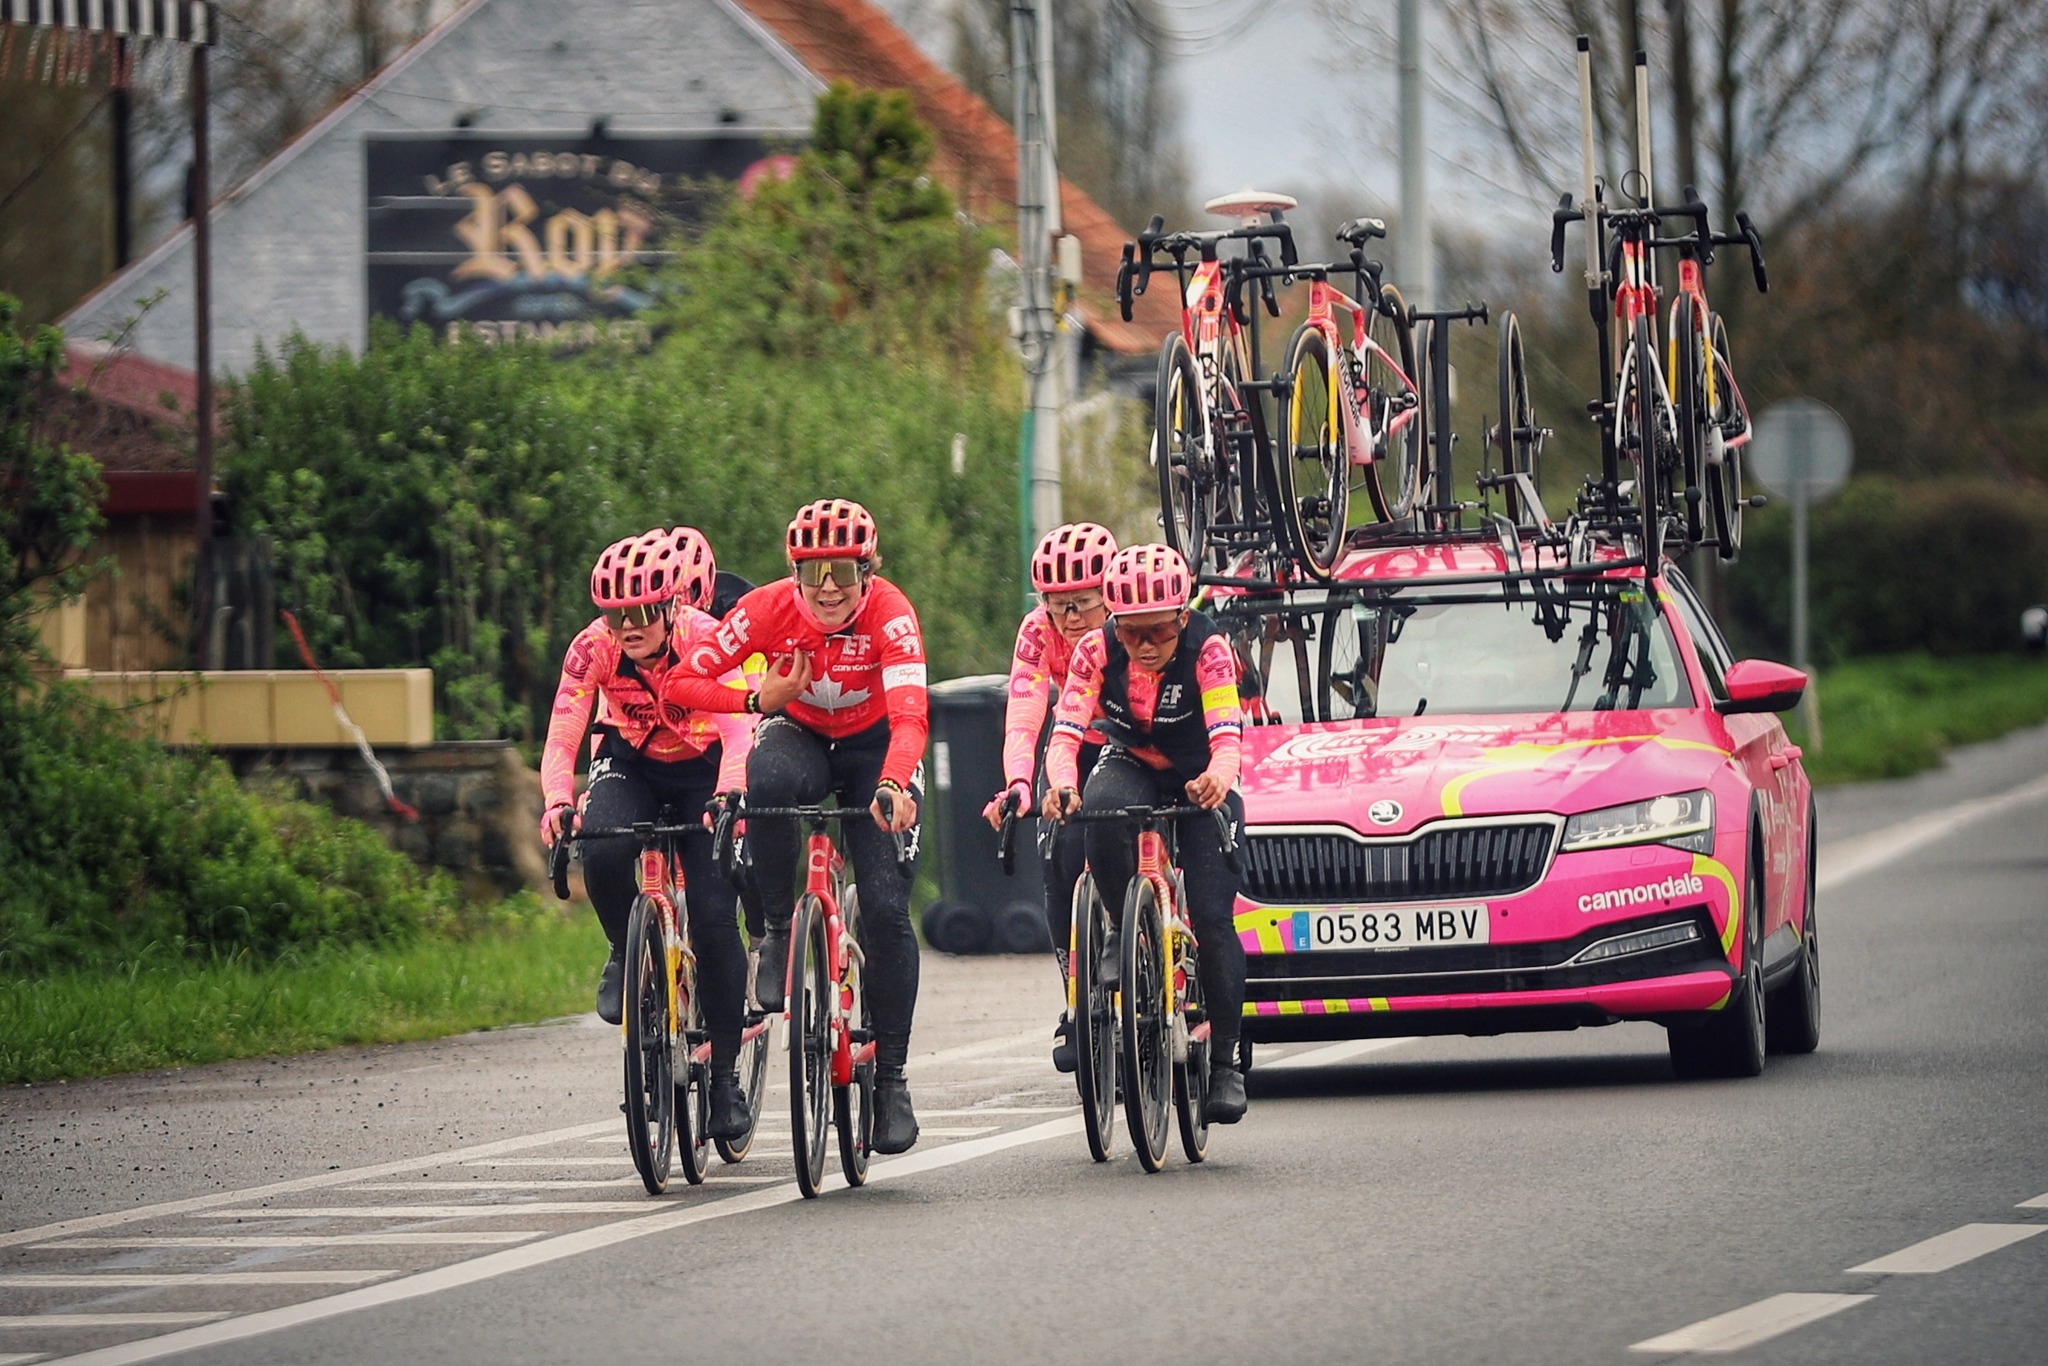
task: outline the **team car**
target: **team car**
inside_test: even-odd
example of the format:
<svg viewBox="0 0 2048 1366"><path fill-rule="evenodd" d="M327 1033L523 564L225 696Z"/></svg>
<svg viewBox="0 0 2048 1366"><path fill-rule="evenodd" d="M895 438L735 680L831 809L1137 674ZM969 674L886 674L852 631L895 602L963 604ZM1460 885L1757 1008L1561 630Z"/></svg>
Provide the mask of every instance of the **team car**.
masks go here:
<svg viewBox="0 0 2048 1366"><path fill-rule="evenodd" d="M1818 1044L1819 961L1814 904L1815 815L1809 781L1777 715L1799 702L1806 676L1766 660L1735 661L1696 592L1673 566L1650 578L1615 550L1471 537L1349 551L1327 586L1268 593L1222 589L1209 606L1235 635L1246 669L1243 882L1234 920L1248 959L1245 1047L1267 1042L1565 1029L1635 1020L1665 1025L1673 1067L1683 1077L1757 1075L1768 1052L1808 1052Z"/></svg>

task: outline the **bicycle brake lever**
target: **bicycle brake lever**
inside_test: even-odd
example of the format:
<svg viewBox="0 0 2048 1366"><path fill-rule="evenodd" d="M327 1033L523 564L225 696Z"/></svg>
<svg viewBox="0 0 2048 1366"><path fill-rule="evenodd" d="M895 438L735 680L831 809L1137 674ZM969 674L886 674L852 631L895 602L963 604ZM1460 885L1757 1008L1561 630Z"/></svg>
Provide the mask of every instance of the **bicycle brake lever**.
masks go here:
<svg viewBox="0 0 2048 1366"><path fill-rule="evenodd" d="M1270 316L1276 318L1280 317L1280 309L1271 276L1261 276L1259 283L1261 297Z"/></svg>
<svg viewBox="0 0 2048 1366"><path fill-rule="evenodd" d="M1746 212L1738 211L1736 219L1739 228L1749 247L1751 256L1753 277L1759 293L1768 293L1767 271L1760 234Z"/></svg>
<svg viewBox="0 0 2048 1366"><path fill-rule="evenodd" d="M1234 875L1242 876L1243 864L1235 829L1227 805L1213 809L1210 814L1217 824L1222 850L1226 864Z"/></svg>
<svg viewBox="0 0 2048 1366"><path fill-rule="evenodd" d="M1573 196L1567 192L1561 196L1558 207L1553 213L1553 223L1551 241L1551 262L1553 273L1562 273L1564 269L1565 228L1567 223L1583 218L1583 214L1573 211Z"/></svg>
<svg viewBox="0 0 2048 1366"><path fill-rule="evenodd" d="M559 834L555 843L550 850L550 876L557 899L566 902L570 896L568 881L569 849L569 836L564 832Z"/></svg>
<svg viewBox="0 0 2048 1366"><path fill-rule="evenodd" d="M1132 291L1135 244L1127 241L1124 245L1115 283L1115 291L1122 320L1128 322L1132 320L1133 310L1133 295Z"/></svg>

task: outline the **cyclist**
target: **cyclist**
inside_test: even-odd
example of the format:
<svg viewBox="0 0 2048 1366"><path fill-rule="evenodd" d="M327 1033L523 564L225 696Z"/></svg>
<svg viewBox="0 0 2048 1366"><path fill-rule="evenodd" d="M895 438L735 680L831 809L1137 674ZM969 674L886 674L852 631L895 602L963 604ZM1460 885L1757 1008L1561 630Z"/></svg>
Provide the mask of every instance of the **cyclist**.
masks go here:
<svg viewBox="0 0 2048 1366"><path fill-rule="evenodd" d="M1090 634L1076 647L1047 748L1045 816L1059 821L1087 805L1097 809L1190 802L1208 811L1224 807L1233 826L1242 829L1242 801L1234 790L1239 770L1243 718L1236 659L1227 637L1202 613L1188 610L1193 580L1184 557L1162 544L1122 549L1110 563L1102 586L1112 626ZM1232 917L1240 877L1230 869L1214 820L1205 815L1177 821L1177 845L1211 1024L1209 1093L1204 1115L1209 1122L1235 1123L1247 1110L1243 1076L1235 1063L1247 969ZM1121 892L1135 872L1135 830L1126 822L1097 822L1086 827L1086 858L1115 910L1121 911ZM1100 758L1083 784L1077 761L1091 726L1105 738ZM1119 957L1115 940L1105 948L1104 967L1114 983Z"/></svg>
<svg viewBox="0 0 2048 1366"><path fill-rule="evenodd" d="M849 822L841 830L859 892L859 932L876 1032L875 1151L887 1154L908 1150L918 1131L904 1073L919 977L919 951L909 916L910 879L897 870L891 833L909 833L914 854L920 801L919 770L928 730L925 656L917 614L901 590L877 574L877 528L867 509L847 499L824 499L802 508L786 529L786 552L792 575L745 594L710 640L694 647L663 685L667 699L686 708L732 708L764 713L746 769L746 793L756 806L809 805L831 794L842 807L866 806L873 822ZM755 818L747 831L767 925L755 981L755 997L766 1010L782 1008L801 838L793 821ZM711 681L756 651L772 660L759 689L740 697Z"/></svg>
<svg viewBox="0 0 2048 1366"><path fill-rule="evenodd" d="M602 615L576 636L565 657L542 758L542 841L550 847L581 822L607 829L655 819L663 806L694 812L740 780L752 742L751 719L734 710L679 712L661 702L658 686L688 648L715 633L719 623L687 603L708 598L712 572L709 552L688 561L678 553L672 532L660 529L617 541L600 556L591 574L591 596ZM751 1130L748 1104L737 1075L746 965L739 935L734 892L710 856L708 838L681 841L686 907L713 1057L709 1129L713 1137L740 1138ZM587 841L584 853L585 887L612 948L597 989L597 1013L608 1023L619 1024L622 1012L623 940L637 886L637 843L625 835ZM594 698L602 703L580 820L573 800L575 758L590 723ZM737 698L745 689L745 680L732 676L715 686Z"/></svg>
<svg viewBox="0 0 2048 1366"><path fill-rule="evenodd" d="M1024 811L1036 805L1033 792L1045 719L1066 681L1073 650L1080 640L1103 627L1108 612L1101 588L1106 567L1118 548L1112 534L1102 526L1086 522L1063 525L1048 533L1037 546L1030 564L1031 579L1042 601L1019 625L1010 672L1002 758L1006 787L984 808L984 817L1000 831L1004 798L1015 792ZM1086 860L1079 826L1047 825L1041 832L1040 851L1047 925L1064 990L1066 976L1072 892ZM1063 1011L1055 1030L1054 1065L1060 1072L1072 1072L1076 1064L1069 1019ZM1098 757L1102 736L1091 730L1085 735L1077 766L1087 772Z"/></svg>

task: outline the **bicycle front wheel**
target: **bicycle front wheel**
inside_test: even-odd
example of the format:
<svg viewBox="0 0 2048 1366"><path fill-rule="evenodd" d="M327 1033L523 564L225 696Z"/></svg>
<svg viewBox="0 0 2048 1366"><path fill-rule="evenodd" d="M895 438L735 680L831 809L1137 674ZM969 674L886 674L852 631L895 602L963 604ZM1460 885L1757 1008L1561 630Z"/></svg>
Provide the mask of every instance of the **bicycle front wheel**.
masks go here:
<svg viewBox="0 0 2048 1366"><path fill-rule="evenodd" d="M1706 350L1703 337L1703 324L1694 297L1681 293L1674 300L1671 317L1670 393L1678 439L1677 461L1674 468L1676 491L1682 491L1682 524L1687 546L1698 545L1707 531L1700 504L1707 496L1701 485L1707 463L1712 419L1707 399Z"/></svg>
<svg viewBox="0 0 2048 1366"><path fill-rule="evenodd" d="M1123 963L1120 985L1122 1077L1127 1126L1143 1168L1156 1173L1163 1165L1172 1100L1171 1033L1162 919L1155 889L1142 875L1132 881L1124 906L1122 938Z"/></svg>
<svg viewBox="0 0 2048 1366"><path fill-rule="evenodd" d="M1327 580L1342 548L1348 517L1352 477L1340 388L1327 337L1317 327L1303 323L1288 342L1284 365L1289 384L1286 401L1281 407L1280 440L1275 462L1278 514L1284 541L1302 568L1317 580ZM1378 488L1373 465L1361 467L1357 476Z"/></svg>
<svg viewBox="0 0 2048 1366"><path fill-rule="evenodd" d="M1199 972L1198 948L1192 936L1183 932L1173 935L1172 964L1177 1019L1174 1024L1176 1062L1175 1108L1182 1151L1191 1164L1205 1160L1209 1129L1205 1114L1208 1089L1209 1047L1207 1036L1195 1038L1192 1031L1206 1019Z"/></svg>
<svg viewBox="0 0 2048 1366"><path fill-rule="evenodd" d="M649 1195L663 1193L669 1180L675 1135L676 1096L670 987L660 908L652 898L643 895L635 899L628 920L623 988L624 1004L624 1089L629 1153Z"/></svg>
<svg viewBox="0 0 2048 1366"><path fill-rule="evenodd" d="M831 1022L833 986L823 902L816 896L808 893L798 900L792 922L791 945L794 962L789 999L789 1074L793 1160L800 1190L806 1198L815 1198L822 1189L827 1138L832 1103L831 1060Z"/></svg>
<svg viewBox="0 0 2048 1366"><path fill-rule="evenodd" d="M768 1072L772 1039L772 1027L767 1020L748 1035L743 1035L738 1062L738 1074L748 1101L751 1126L740 1138L714 1140L720 1159L729 1164L741 1162L747 1156L756 1135L766 1097Z"/></svg>
<svg viewBox="0 0 2048 1366"><path fill-rule="evenodd" d="M1518 318L1511 311L1503 318L1499 351L1498 425L1495 430L1496 453L1502 475L1526 475L1532 488L1539 488L1539 461L1543 432L1537 427L1526 372L1525 355ZM1507 516L1520 528L1536 527L1538 507L1530 505L1519 482L1504 487Z"/></svg>
<svg viewBox="0 0 2048 1366"><path fill-rule="evenodd" d="M1175 332L1161 345L1155 397L1153 452L1161 493L1161 524L1165 541L1199 569L1206 546L1208 487L1215 477L1209 418L1199 373L1185 339Z"/></svg>
<svg viewBox="0 0 2048 1366"><path fill-rule="evenodd" d="M858 1187L865 1183L872 1149L874 1114L875 1064L872 1058L855 1066L849 1084L833 1088L834 1115L842 1171L849 1186ZM856 946L848 945L846 973L842 979L848 1004L848 1021L860 1040L873 1039L873 1022L865 990L863 960Z"/></svg>
<svg viewBox="0 0 2048 1366"><path fill-rule="evenodd" d="M1118 1022L1115 992L1101 983L1102 954L1111 926L1109 911L1098 892L1093 875L1084 873L1077 882L1073 898L1074 918L1070 957L1073 994L1070 1017L1076 1055L1076 1074L1087 1142L1092 1157L1099 1162L1107 1160L1113 1149L1118 1053Z"/></svg>
<svg viewBox="0 0 2048 1366"><path fill-rule="evenodd" d="M1741 549L1744 503L1743 468L1749 425L1748 415L1734 377L1725 326L1718 313L1711 316L1706 362L1710 388L1709 460L1706 475L1707 502L1718 555L1722 561L1735 561Z"/></svg>
<svg viewBox="0 0 2048 1366"><path fill-rule="evenodd" d="M678 984L683 1028L678 1033L674 1095L677 1124L677 1148L681 1157L683 1174L690 1185L702 1184L707 1173L711 1146L709 1135L709 1063L696 1061L696 1046L706 1038L701 1002L697 995L694 969L686 968Z"/></svg>
<svg viewBox="0 0 2048 1366"><path fill-rule="evenodd" d="M1636 494L1641 544L1646 573L1653 574L1661 569L1663 525L1667 490L1661 475L1659 416L1661 409L1657 399L1656 353L1648 316L1636 317L1630 343L1632 378L1619 397L1626 430L1624 444L1637 463Z"/></svg>
<svg viewBox="0 0 2048 1366"><path fill-rule="evenodd" d="M1427 419L1420 384L1412 320L1403 297L1395 286L1386 285L1369 319L1369 334L1377 346L1369 349L1359 380L1365 412L1375 437L1375 462L1354 473L1354 487L1362 486L1381 521L1401 520L1428 501L1431 480L1426 468Z"/></svg>

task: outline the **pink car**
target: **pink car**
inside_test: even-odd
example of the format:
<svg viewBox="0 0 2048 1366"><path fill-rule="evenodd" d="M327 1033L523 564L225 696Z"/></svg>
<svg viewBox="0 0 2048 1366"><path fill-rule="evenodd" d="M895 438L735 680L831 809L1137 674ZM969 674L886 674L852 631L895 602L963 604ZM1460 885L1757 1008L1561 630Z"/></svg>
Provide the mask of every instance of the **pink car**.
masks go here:
<svg viewBox="0 0 2048 1366"><path fill-rule="evenodd" d="M1813 903L1815 823L1809 782L1777 716L1800 699L1806 676L1767 661L1735 662L1691 587L1669 567L1646 597L1641 569L1602 569L1599 549L1586 573L1514 578L1508 571L1556 564L1554 551L1469 540L1351 553L1330 590L1297 590L1288 601L1226 594L1214 606L1241 642L1251 700L1242 787L1247 812L1243 891L1234 918L1249 959L1244 1039L1253 1042L1542 1030L1648 1019L1667 1026L1673 1067L1683 1076L1757 1075L1767 1052L1808 1052L1818 1044L1818 960Z"/></svg>

